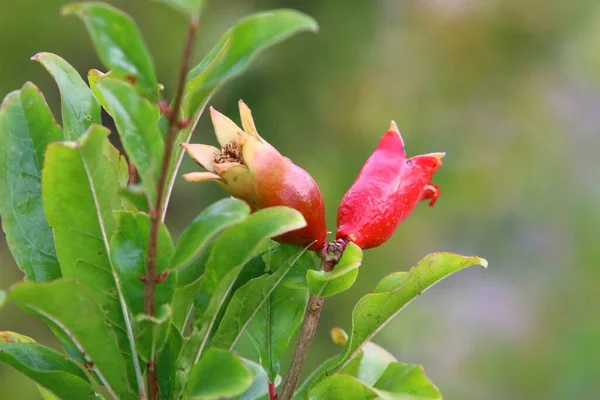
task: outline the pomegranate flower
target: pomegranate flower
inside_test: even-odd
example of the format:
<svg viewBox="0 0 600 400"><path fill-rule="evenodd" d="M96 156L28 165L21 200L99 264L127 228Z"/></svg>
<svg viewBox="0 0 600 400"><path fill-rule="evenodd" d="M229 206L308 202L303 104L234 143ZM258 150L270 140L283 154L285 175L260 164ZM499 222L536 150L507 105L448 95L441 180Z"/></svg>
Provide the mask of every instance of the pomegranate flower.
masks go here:
<svg viewBox="0 0 600 400"><path fill-rule="evenodd" d="M185 179L192 182L215 181L233 196L247 202L253 211L274 206L286 206L298 210L305 218L307 227L288 233L277 238L279 242L305 246L310 245L309 249L316 250L325 245L326 229L323 197L317 184L307 172L282 155L258 134L250 110L244 102L240 101L239 108L243 129L239 128L234 122L211 107L210 112L213 125L221 149L203 144L183 144L191 158L207 172L195 172L183 175Z"/></svg>
<svg viewBox="0 0 600 400"><path fill-rule="evenodd" d="M365 163L352 187L344 196L339 207L337 219L338 225L336 237L353 242L363 249L373 248L382 244L390 238L401 221L407 218L421 200L430 200L429 206L433 206L440 195L439 188L431 183L432 174L442 165L441 160L445 153L433 153L406 158L403 140L396 125L393 121L390 128L385 134L374 152Z"/></svg>

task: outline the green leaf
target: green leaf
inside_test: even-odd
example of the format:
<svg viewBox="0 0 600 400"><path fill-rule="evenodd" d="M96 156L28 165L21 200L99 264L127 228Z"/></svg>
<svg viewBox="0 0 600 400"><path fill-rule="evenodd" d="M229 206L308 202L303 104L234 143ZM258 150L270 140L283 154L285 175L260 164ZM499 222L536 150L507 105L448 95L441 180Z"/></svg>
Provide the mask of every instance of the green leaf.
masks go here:
<svg viewBox="0 0 600 400"><path fill-rule="evenodd" d="M89 379L83 370L75 363L54 350L35 343L33 339L13 332L5 331L0 333L0 362L8 365L28 376L40 385L50 390L64 400L96 399Z"/></svg>
<svg viewBox="0 0 600 400"><path fill-rule="evenodd" d="M164 149L164 140L156 124L159 116L158 107L139 95L129 83L110 78L105 78L96 83L96 89L101 95L102 105L113 118L115 122L125 150L141 176L143 186L149 197L148 201L153 204L156 194L156 185Z"/></svg>
<svg viewBox="0 0 600 400"><path fill-rule="evenodd" d="M410 396L405 398L441 400L442 398L440 391L426 376L422 366L418 365L395 362L390 364L375 384L374 388L390 392L406 394Z"/></svg>
<svg viewBox="0 0 600 400"><path fill-rule="evenodd" d="M107 319L114 326L122 351L131 357L132 368L130 377L133 385L141 381L141 370L138 364L131 322L121 288L117 284L109 256L110 252L109 239L117 226L112 213L121 208L120 189L127 182L127 166L124 160L107 139L108 130L94 124L78 142L54 143L48 146L42 178L42 183L45 213L53 230L58 258L61 264L62 275L66 278L73 278L83 285L102 307L108 312Z"/></svg>
<svg viewBox="0 0 600 400"><path fill-rule="evenodd" d="M184 340L183 336L175 326L172 326L169 332L168 338L158 357L156 366L161 399L170 400L176 399L176 389L177 385L176 378L176 374L178 366L177 362Z"/></svg>
<svg viewBox="0 0 600 400"><path fill-rule="evenodd" d="M186 17L191 18L197 17L204 5L205 1L203 0L156 0L168 5L176 10L182 14Z"/></svg>
<svg viewBox="0 0 600 400"><path fill-rule="evenodd" d="M394 274L382 280L374 293L369 294L360 299L353 311L352 320L352 333L348 342L343 356L340 362L332 371L338 372L351 362L360 352L361 347L375 336L385 325L407 305L419 295L439 281L453 273L471 266L480 265L487 268L487 260L477 257L467 257L450 253L434 253L427 256L417 263L409 272L400 275Z"/></svg>
<svg viewBox="0 0 600 400"><path fill-rule="evenodd" d="M215 242L212 248L198 295L207 300L208 304L201 316L187 346L183 359L179 362L184 380L190 367L198 361L208 342L218 319L225 307L237 278L245 264L251 260L267 240L287 232L302 228L306 224L301 214L296 210L285 207L271 207L256 212L243 221L225 231Z"/></svg>
<svg viewBox="0 0 600 400"><path fill-rule="evenodd" d="M210 348L205 352L200 360L192 369L185 390L186 398L201 400L215 400L223 398L227 398L241 394L249 388L252 384L254 377L250 371L239 357L226 350L214 348Z"/></svg>
<svg viewBox="0 0 600 400"><path fill-rule="evenodd" d="M293 399L296 400L304 400L308 399L308 395L311 388L312 384L320 378L324 374L338 363L340 359L341 355L337 355L327 359L318 367L299 385L294 394Z"/></svg>
<svg viewBox="0 0 600 400"><path fill-rule="evenodd" d="M216 45L202 61L188 74L184 102L184 117L191 117L192 121L189 126L178 133L175 143L173 157L169 167L168 183L165 188L165 204L167 204L183 154L183 149L178 145L188 141L202 113L204 107L210 98L218 88L231 79L243 73L250 65L254 57L264 50L302 31L316 31L319 27L314 19L297 11L289 10L277 10L255 14L239 21L236 25L225 32Z"/></svg>
<svg viewBox="0 0 600 400"><path fill-rule="evenodd" d="M232 349L255 316L261 313L260 320L255 328L259 328L261 324L266 324L265 316L278 317L276 315L284 312L285 306L273 306L273 299L269 300L273 292L282 282L290 271L305 252L305 250L300 250L296 247L291 259L284 260L275 273L255 278L236 290L219 325L218 329L211 343L212 346ZM301 288L288 288L292 300L304 299L304 306L306 302L306 290ZM280 345L285 350L287 343L282 343L281 338L274 338L273 342ZM294 311L300 301L293 301L289 306L289 311ZM282 316L288 322L283 322L279 329L289 323L290 316ZM257 332L256 340L260 340L261 333ZM265 335L269 328L262 326ZM279 372L275 371L273 377ZM270 308L271 313L267 312ZM293 333L287 339L289 340ZM275 298L279 297L278 293Z"/></svg>
<svg viewBox="0 0 600 400"><path fill-rule="evenodd" d="M134 22L128 15L112 6L98 2L71 3L62 8L63 15L77 15L83 20L89 32L100 59L105 66L111 70L113 77L134 83L142 94L154 102L158 101L158 94L159 90L151 57L140 32Z"/></svg>
<svg viewBox="0 0 600 400"><path fill-rule="evenodd" d="M201 280L196 280L196 281L184 286L178 286L175 291L172 304L173 315L172 319L173 323L179 330L183 331L186 325L187 320L193 311L192 307L194 295L198 292L201 284Z"/></svg>
<svg viewBox="0 0 600 400"><path fill-rule="evenodd" d="M267 252L263 255L263 259L267 265L271 265L273 273L277 271L281 268L289 264L290 260L295 260L290 271L285 276L281 284L291 288L307 288L306 276L308 271L318 268L318 262L316 262L314 252L299 252L298 246L277 243L273 242L274 246Z"/></svg>
<svg viewBox="0 0 600 400"><path fill-rule="evenodd" d="M41 63L54 78L61 94L61 105L63 126L66 140L76 140L87 131L92 124L101 124L101 110L98 102L90 89L75 69L66 61L57 55L50 53L39 53L32 57L32 59Z"/></svg>
<svg viewBox="0 0 600 400"><path fill-rule="evenodd" d="M391 363L397 362L396 358L386 350L372 342L368 342L363 345L359 354L340 372L349 375L356 377L366 384L369 385L374 385Z"/></svg>
<svg viewBox="0 0 600 400"><path fill-rule="evenodd" d="M126 202L129 208L133 207L134 210L136 210L149 213L150 210L147 197L142 185L129 185L128 187L120 189L120 193L122 197Z"/></svg>
<svg viewBox="0 0 600 400"><path fill-rule="evenodd" d="M178 270L187 266L205 249L209 242L225 229L245 219L250 213L250 207L244 202L240 200L232 198L227 198L213 204L207 208L190 223L183 232L178 240L174 256L170 264ZM180 282L179 284L184 285L192 282Z"/></svg>
<svg viewBox="0 0 600 400"><path fill-rule="evenodd" d="M246 359L242 359L247 368L252 372L254 379L251 386L246 391L239 395L234 397L231 397L230 400L255 400L267 395L268 395L268 390L269 380L267 374L261 365ZM280 383L281 377L278 376L275 382L276 387Z"/></svg>
<svg viewBox="0 0 600 400"><path fill-rule="evenodd" d="M313 270L308 271L306 277L309 289L313 294L325 297L333 296L350 288L354 283L358 275L358 269L362 262L362 251L358 246L351 242L349 242L345 249L343 254L339 262L336 266L333 271L329 272Z"/></svg>
<svg viewBox="0 0 600 400"><path fill-rule="evenodd" d="M38 389L43 400L62 400L57 397L50 391L41 386L38 385ZM97 399L98 399L98 397L94 397Z"/></svg>
<svg viewBox="0 0 600 400"><path fill-rule="evenodd" d="M282 286L277 286L248 325L248 333L253 343L260 355L260 362L267 372L270 381L274 381L280 369L280 360L303 319L309 295L307 289L295 289Z"/></svg>
<svg viewBox="0 0 600 400"><path fill-rule="evenodd" d="M150 360L152 354L159 350L167 339L170 317L170 305L172 301L176 284L176 276L175 271L169 269L169 261L173 254L174 248L169 232L164 224L159 225L156 259L156 275L167 274L166 278L156 286L154 297L156 318L149 319L139 315L144 313L144 283L142 279L146 271L150 226L150 215L123 211L115 214L118 220L118 226L110 241L111 257L114 269L120 281L124 298L130 312L138 321L134 330L137 340L139 354L146 361Z"/></svg>
<svg viewBox="0 0 600 400"><path fill-rule="evenodd" d="M58 326L69 336L91 363L91 367L98 375L113 397L123 399L136 399L128 383L126 365L115 336L105 323L105 314L89 293L78 283L68 280L58 280L50 283L25 282L17 285L12 288L8 296L8 300L33 315Z"/></svg>
<svg viewBox="0 0 600 400"><path fill-rule="evenodd" d="M311 390L308 399L311 400L337 400L341 399L348 400L369 400L373 399L388 400L438 400L442 397L432 397L418 396L405 392L392 392L371 387L358 379L349 375L334 375L324 380Z"/></svg>
<svg viewBox="0 0 600 400"><path fill-rule="evenodd" d="M15 91L6 96L0 108L0 214L8 246L18 266L31 281L51 281L61 276L60 267L57 259L52 232L44 214L41 192L41 171L46 146L51 142L62 139L62 134L45 102L44 97L33 84L27 82L21 91Z"/></svg>
<svg viewBox="0 0 600 400"><path fill-rule="evenodd" d="M144 312L144 283L142 278L146 271L150 225L150 215L125 211L115 213L118 221L118 226L110 241L111 257L115 270L119 278L125 299L129 309L134 316ZM164 273L168 274L164 281L156 285L155 298L155 313L164 305L171 303L176 283L176 275L169 269L169 261L174 249L170 234L164 224L160 222L158 235L156 270L157 275Z"/></svg>

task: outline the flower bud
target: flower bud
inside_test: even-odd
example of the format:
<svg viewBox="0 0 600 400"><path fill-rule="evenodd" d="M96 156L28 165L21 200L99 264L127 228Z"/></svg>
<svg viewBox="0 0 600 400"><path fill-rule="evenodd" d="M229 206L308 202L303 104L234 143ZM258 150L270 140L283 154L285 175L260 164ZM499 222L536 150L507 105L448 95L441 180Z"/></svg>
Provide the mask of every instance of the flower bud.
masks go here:
<svg viewBox="0 0 600 400"><path fill-rule="evenodd" d="M407 218L421 200L430 200L429 206L433 206L440 195L439 188L431 183L432 174L442 165L441 159L445 153L433 153L406 158L403 140L397 127L393 121L391 126L373 153L365 163L352 187L344 196L339 207L337 218L338 226L336 237L353 242L363 249L373 248L382 244L390 238L401 221Z"/></svg>
<svg viewBox="0 0 600 400"><path fill-rule="evenodd" d="M282 155L258 134L249 108L240 100L239 107L243 129L239 128L234 122L211 107L210 112L217 139L222 149L202 144L182 144L188 153L207 172L196 172L183 175L185 179L192 182L207 181L215 181L233 196L247 202L253 211L274 206L285 206L296 209L304 216L307 224L305 228L284 234L276 239L281 242L303 246L310 245L309 249L316 250L325 245L326 229L323 197L317 184L307 172Z"/></svg>

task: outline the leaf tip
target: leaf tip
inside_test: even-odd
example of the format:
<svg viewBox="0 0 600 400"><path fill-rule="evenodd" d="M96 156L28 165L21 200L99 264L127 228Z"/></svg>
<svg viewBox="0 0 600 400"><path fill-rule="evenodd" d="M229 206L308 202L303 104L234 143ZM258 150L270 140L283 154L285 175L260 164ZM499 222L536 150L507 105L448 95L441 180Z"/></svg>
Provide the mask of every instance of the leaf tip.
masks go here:
<svg viewBox="0 0 600 400"><path fill-rule="evenodd" d="M488 261L485 259L480 257L476 257L476 258L478 261L478 263L482 268L487 269L488 267Z"/></svg>
<svg viewBox="0 0 600 400"><path fill-rule="evenodd" d="M60 15L63 16L69 16L74 14L78 14L82 9L83 8L83 4L78 2L73 2L75 3L68 3L62 6L60 10Z"/></svg>

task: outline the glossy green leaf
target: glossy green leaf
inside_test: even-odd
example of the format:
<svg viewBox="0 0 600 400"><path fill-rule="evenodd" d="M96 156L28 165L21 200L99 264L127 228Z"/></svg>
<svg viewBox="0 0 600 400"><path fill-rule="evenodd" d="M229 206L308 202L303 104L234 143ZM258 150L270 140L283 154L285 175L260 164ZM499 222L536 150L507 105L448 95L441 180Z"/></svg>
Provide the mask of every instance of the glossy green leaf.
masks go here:
<svg viewBox="0 0 600 400"><path fill-rule="evenodd" d="M360 348L374 337L385 325L407 305L419 295L439 281L453 273L474 265L487 266L487 260L477 257L467 257L449 253L434 253L427 256L417 263L409 272L398 275L393 274L389 277L382 279L375 292L367 295L360 299L353 311L352 320L352 332L341 361L332 371L338 372L351 362L353 358L360 354Z"/></svg>
<svg viewBox="0 0 600 400"><path fill-rule="evenodd" d="M287 348L291 339L295 334L303 319L309 295L307 289L296 289L278 285L273 291L249 323L247 332L260 355L261 364L267 372L270 380L274 381L280 369L280 360Z"/></svg>
<svg viewBox="0 0 600 400"><path fill-rule="evenodd" d="M77 15L83 20L89 32L100 59L105 66L111 70L113 77L134 83L141 93L146 97L155 102L158 100L158 94L159 90L151 57L139 30L132 19L128 15L108 4L97 2L70 3L62 8L64 15Z"/></svg>
<svg viewBox="0 0 600 400"><path fill-rule="evenodd" d="M125 201L128 207L126 208L140 211L149 213L150 208L148 203L148 199L144 190L141 185L129 185L129 186L120 190L120 194Z"/></svg>
<svg viewBox="0 0 600 400"><path fill-rule="evenodd" d="M54 350L35 343L33 339L13 332L0 332L0 362L12 367L26 375L40 385L50 390L64 400L96 399L89 379L83 370L75 363Z"/></svg>
<svg viewBox="0 0 600 400"><path fill-rule="evenodd" d="M441 397L430 397L411 394L405 391L392 392L373 387L371 387L358 379L349 375L333 375L324 380L317 385L310 391L308 400L337 400L341 399L348 400L369 400L373 399L388 400L426 400L441 399ZM408 390L412 389L409 386Z"/></svg>
<svg viewBox="0 0 600 400"><path fill-rule="evenodd" d="M42 178L42 183L45 213L53 230L58 258L61 264L61 270L64 277L75 279L87 289L107 312L107 320L115 329L122 351L130 356L133 363L131 373L132 384L141 381L141 371L138 365L131 322L121 288L117 285L109 256L109 239L117 226L112 213L121 208L119 189L127 183L127 166L124 160L107 139L108 130L94 124L78 142L54 143L48 146Z"/></svg>
<svg viewBox="0 0 600 400"><path fill-rule="evenodd" d="M61 276L60 268L56 255L53 235L45 216L41 194L41 172L46 146L53 141L62 140L62 134L45 102L44 97L32 83L26 83L22 90L13 92L6 96L0 108L0 215L8 246L18 266L31 281L51 281Z"/></svg>
<svg viewBox="0 0 600 400"><path fill-rule="evenodd" d="M201 400L215 400L240 395L249 388L252 384L254 377L251 372L245 365L242 360L230 351L216 348L210 348L205 352L200 360L192 369L185 390L186 398Z"/></svg>
<svg viewBox="0 0 600 400"><path fill-rule="evenodd" d="M188 265L205 249L209 242L225 229L245 219L250 213L250 207L244 202L240 200L232 198L227 198L213 204L208 207L189 224L183 232L178 240L176 250L171 265L178 270ZM192 282L181 282L181 284L188 284Z"/></svg>
<svg viewBox="0 0 600 400"><path fill-rule="evenodd" d="M307 282L311 293L325 297L333 296L350 288L354 283L358 275L358 269L362 262L362 251L358 246L351 242L349 242L345 249L343 254L339 262L332 272L327 272L320 270L309 270L306 276Z"/></svg>
<svg viewBox="0 0 600 400"><path fill-rule="evenodd" d="M197 17L203 7L205 0L156 0L170 6L185 16L189 18Z"/></svg>
<svg viewBox="0 0 600 400"><path fill-rule="evenodd" d="M281 284L293 288L307 288L306 276L308 271L317 269L320 262L316 258L314 252L299 252L298 246L277 243L273 242L272 248L262 256L266 264L270 266L273 272L277 272L282 267L286 266L291 260L295 260L291 269L285 276Z"/></svg>
<svg viewBox="0 0 600 400"><path fill-rule="evenodd" d="M239 21L236 25L225 32L216 45L202 61L188 74L184 102L184 116L193 118L189 127L180 131L176 138L173 157L169 167L169 177L165 195L165 204L167 204L177 172L183 156L183 149L178 146L182 143L188 141L198 121L207 102L217 89L229 80L243 73L249 66L254 57L264 50L302 31L316 31L319 27L314 19L297 11L287 10L277 10L254 14Z"/></svg>
<svg viewBox="0 0 600 400"><path fill-rule="evenodd" d="M183 331L188 319L193 311L192 307L194 295L198 292L201 284L201 280L196 280L196 281L184 286L178 286L175 291L172 304L173 315L172 319L173 323L179 330Z"/></svg>
<svg viewBox="0 0 600 400"><path fill-rule="evenodd" d="M141 278L146 272L150 224L150 216L146 214L122 211L115 214L118 221L117 228L110 241L111 255L113 266L119 278L125 299L129 309L134 316L144 312L144 282ZM168 273L166 279L156 286L155 297L155 313L161 306L171 303L176 283L176 275L169 269L169 262L174 250L173 242L165 225L161 223L159 227L156 266L156 274Z"/></svg>
<svg viewBox="0 0 600 400"><path fill-rule="evenodd" d="M53 77L57 83L61 96L61 104L63 127L66 140L76 140L87 131L92 124L101 124L101 110L98 102L90 89L76 70L66 61L57 55L50 53L38 53L32 59L40 62Z"/></svg>
<svg viewBox="0 0 600 400"><path fill-rule="evenodd" d="M362 347L359 354L339 373L350 375L356 377L366 384L369 385L374 385L391 363L397 362L396 358L386 350L372 342L367 342Z"/></svg>
<svg viewBox="0 0 600 400"><path fill-rule="evenodd" d="M394 393L400 393L408 395L415 399L422 399L441 400L442 398L440 391L426 376L422 366L418 365L395 362L389 365L375 384L374 388Z"/></svg>
<svg viewBox="0 0 600 400"><path fill-rule="evenodd" d="M255 316L261 314L255 328L261 330L260 325L268 325L267 320L272 317L274 318L283 313L286 307L274 304L280 295L287 292L291 295L289 309L294 315L282 317L287 321L276 327L281 328L295 324L295 320L291 325L289 319L295 316L297 305L303 301L305 306L307 297L305 288L287 288L270 299L273 292L294 267L305 251L296 247L295 252L290 259L285 260L276 268L276 272L270 275L265 275L251 280L236 290L228 306L211 343L212 346L232 349ZM288 343L282 343L282 338L273 338L273 343L268 343L271 347L274 343L284 350ZM261 342L262 338L260 332L256 332L256 340ZM266 334L268 327L263 326L262 329ZM274 371L272 377L276 376L278 371ZM277 335L281 334L281 330L277 330ZM288 342L293 333L287 338ZM276 355L281 355L278 350ZM269 260L274 264L275 260ZM304 308L300 310L303 314ZM265 360L269 360L268 356Z"/></svg>
<svg viewBox="0 0 600 400"><path fill-rule="evenodd" d="M154 318L149 319L139 315L144 313L144 283L141 278L146 272L150 224L150 215L125 211L116 213L118 224L117 228L110 241L111 257L114 269L119 279L124 297L131 314L135 317L137 321L134 332L137 340L139 355L146 361L150 359L152 354L159 350L167 339L170 317L170 305L172 301L176 284L176 272L169 269L169 261L173 254L174 248L169 232L164 224L159 224L156 265L156 275L167 274L164 280L156 285Z"/></svg>
<svg viewBox="0 0 600 400"><path fill-rule="evenodd" d="M38 385L38 389L43 400L62 400L57 397L50 391L41 386ZM99 398L97 397L95 397L96 400Z"/></svg>
<svg viewBox="0 0 600 400"><path fill-rule="evenodd" d="M78 283L70 280L58 280L51 283L43 283L27 282L16 285L11 290L8 296L8 300L33 315L58 326L69 336L91 363L92 367L113 397L123 399L135 399L136 395L132 391L127 379L127 368L114 334L105 322L105 314L93 297Z"/></svg>
<svg viewBox="0 0 600 400"><path fill-rule="evenodd" d="M161 397L161 399L168 400L172 400L176 399L176 390L177 384L176 379L177 365L177 361L183 345L184 339L179 330L173 325L169 331L168 339L160 352L157 361L157 372Z"/></svg>
<svg viewBox="0 0 600 400"><path fill-rule="evenodd" d="M51 144L48 148L42 179L45 212L54 232L58 257L61 263L63 277L76 279L99 298L101 305L110 301L108 292L116 288L108 254L109 246L108 240L114 231L116 226L112 211L120 209L119 188L126 182L127 166L117 150L111 145L107 138L109 131L95 124L79 142L64 142Z"/></svg>
<svg viewBox="0 0 600 400"><path fill-rule="evenodd" d="M189 368L199 360L216 326L216 322L226 307L237 278L245 264L249 262L260 248L271 238L301 228L306 224L301 214L296 210L285 207L273 207L258 211L243 221L225 231L214 243L197 296L204 299L207 305L201 314L193 333L185 346L187 348L183 357L179 362L182 378L185 381Z"/></svg>
<svg viewBox="0 0 600 400"><path fill-rule="evenodd" d="M313 383L317 381L320 377L322 380L322 375L335 366L339 361L342 355L336 355L325 360L321 365L311 372L309 376L298 386L294 394L293 399L296 400L307 400L309 392Z"/></svg>
<svg viewBox="0 0 600 400"><path fill-rule="evenodd" d="M199 294L210 299L202 321L205 325L204 342L200 350L199 355L212 330L217 317L225 305L234 283L242 268L254 255L257 249L267 240L287 232L299 229L306 225L302 214L293 209L285 207L273 207L258 211L242 222L228 229L216 240L208 260Z"/></svg>
<svg viewBox="0 0 600 400"><path fill-rule="evenodd" d="M257 400L268 395L268 390L269 380L267 374L261 365L246 359L242 359L247 368L252 372L254 379L250 387L246 391L239 395L234 397L231 397L230 400ZM275 381L275 386L280 385L281 377L277 377Z"/></svg>
<svg viewBox="0 0 600 400"><path fill-rule="evenodd" d="M154 203L157 181L164 149L164 140L156 124L159 116L158 107L139 95L129 83L110 78L104 78L96 84L97 91L101 94L102 105L113 118L125 149L128 155L140 174L144 188L149 197L149 202Z"/></svg>

